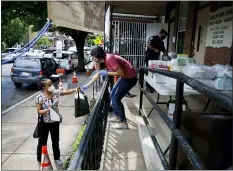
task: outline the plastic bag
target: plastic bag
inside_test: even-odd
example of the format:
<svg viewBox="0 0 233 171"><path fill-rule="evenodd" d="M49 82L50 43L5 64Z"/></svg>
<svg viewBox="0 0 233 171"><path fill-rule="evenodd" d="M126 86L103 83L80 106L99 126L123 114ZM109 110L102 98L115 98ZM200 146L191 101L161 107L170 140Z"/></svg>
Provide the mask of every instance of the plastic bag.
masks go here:
<svg viewBox="0 0 233 171"><path fill-rule="evenodd" d="M233 72L232 71L232 66L228 65L223 65L217 64L213 66L212 67L216 70L217 74L216 76L217 78L228 77L227 72L230 74L229 71Z"/></svg>
<svg viewBox="0 0 233 171"><path fill-rule="evenodd" d="M176 59L177 57L177 53L171 52L169 52L168 55L171 59Z"/></svg>
<svg viewBox="0 0 233 171"><path fill-rule="evenodd" d="M190 77L192 78L201 79L212 79L216 77L216 70L212 67L200 64L188 64L188 65L184 67L184 74L185 74Z"/></svg>
<svg viewBox="0 0 233 171"><path fill-rule="evenodd" d="M219 90L230 91L232 91L232 79L228 77L229 78L219 78L215 79L214 84L215 88Z"/></svg>
<svg viewBox="0 0 233 171"><path fill-rule="evenodd" d="M75 118L80 117L86 115L90 113L90 110L88 100L86 95L81 91L80 91L76 93L75 96Z"/></svg>
<svg viewBox="0 0 233 171"><path fill-rule="evenodd" d="M171 61L171 65L174 66L185 66L191 63L196 63L195 59L194 58L184 57L177 57L176 59L172 59Z"/></svg>
<svg viewBox="0 0 233 171"><path fill-rule="evenodd" d="M209 86L213 88L215 88L214 84L215 82L215 80L213 79L195 79L198 81Z"/></svg>

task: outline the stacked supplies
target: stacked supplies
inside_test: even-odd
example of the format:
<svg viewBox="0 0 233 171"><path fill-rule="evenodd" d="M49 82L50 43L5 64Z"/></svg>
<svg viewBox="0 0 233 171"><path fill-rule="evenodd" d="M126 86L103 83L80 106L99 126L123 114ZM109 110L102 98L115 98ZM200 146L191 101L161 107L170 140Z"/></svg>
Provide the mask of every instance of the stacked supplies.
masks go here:
<svg viewBox="0 0 233 171"><path fill-rule="evenodd" d="M148 62L149 68L155 69L168 70L167 62L166 61L156 60L149 60ZM148 72L148 77L152 83L156 84L157 83L167 83L165 82L167 77L156 73Z"/></svg>
<svg viewBox="0 0 233 171"><path fill-rule="evenodd" d="M200 64L188 64L184 69L184 73L189 76L196 79L201 82L211 87L215 88L219 90L230 91L232 91L232 67L228 65L223 65L217 64L213 66L208 66Z"/></svg>

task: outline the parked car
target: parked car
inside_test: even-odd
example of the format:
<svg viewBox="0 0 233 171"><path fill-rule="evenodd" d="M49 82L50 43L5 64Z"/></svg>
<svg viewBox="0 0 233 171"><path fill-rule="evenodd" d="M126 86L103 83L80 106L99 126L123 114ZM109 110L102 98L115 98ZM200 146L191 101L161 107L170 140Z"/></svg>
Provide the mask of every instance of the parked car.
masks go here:
<svg viewBox="0 0 233 171"><path fill-rule="evenodd" d="M92 61L92 58L90 54L90 47L84 47L84 60L85 64L86 64L91 61ZM73 52L77 52L77 50L75 46L71 47L67 50Z"/></svg>
<svg viewBox="0 0 233 171"><path fill-rule="evenodd" d="M40 56L40 57L44 55L46 53L44 51L40 50L31 50L31 51L24 53L28 56Z"/></svg>
<svg viewBox="0 0 233 171"><path fill-rule="evenodd" d="M59 63L58 65L55 60L51 58L41 57L33 57L26 56L22 57L19 57L15 60L12 68L11 69L11 79L14 83L14 84L17 88L21 87L23 83L30 84L35 84L39 83L40 80L44 78L49 78L54 74L56 74L56 69L60 68L59 67Z"/></svg>
<svg viewBox="0 0 233 171"><path fill-rule="evenodd" d="M55 56L57 56L57 52L53 52L53 59L59 64L60 64L61 68L62 68L68 71L72 71L78 67L78 56L76 52L66 51L62 51L62 57L60 59L60 63L59 62L59 58Z"/></svg>
<svg viewBox="0 0 233 171"><path fill-rule="evenodd" d="M52 58L53 56L53 52L57 51L54 49L46 49L42 51L44 52L43 56L46 57Z"/></svg>
<svg viewBox="0 0 233 171"><path fill-rule="evenodd" d="M19 49L20 48L6 48L6 49L2 51L1 56L2 60L4 61L9 60L9 62L13 62L13 58L19 54L20 53L15 53L8 55L5 54L11 53L9 52L13 52ZM6 55L7 56L3 56L5 55Z"/></svg>

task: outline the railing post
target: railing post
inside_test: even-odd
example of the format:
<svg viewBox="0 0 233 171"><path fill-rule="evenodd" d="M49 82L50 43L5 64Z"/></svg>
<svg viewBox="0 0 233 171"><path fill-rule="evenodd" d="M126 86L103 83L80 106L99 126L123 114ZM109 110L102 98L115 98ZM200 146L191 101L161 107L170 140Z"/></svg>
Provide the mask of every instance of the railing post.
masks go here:
<svg viewBox="0 0 233 171"><path fill-rule="evenodd" d="M181 121L182 111L183 93L184 83L179 80L177 80L176 91L176 98L175 111L173 117L174 129L180 129ZM178 142L172 132L171 141L170 149L169 160L169 169L172 170L176 169L177 156L178 150Z"/></svg>
<svg viewBox="0 0 233 171"><path fill-rule="evenodd" d="M93 84L93 102L94 100L94 89L95 81Z"/></svg>
<svg viewBox="0 0 233 171"><path fill-rule="evenodd" d="M144 69L140 68L139 73L139 81L140 87L142 87L143 89L144 81ZM140 95L139 110L139 115L141 115L141 112L140 111L142 110L143 98L143 93L141 89L140 91Z"/></svg>

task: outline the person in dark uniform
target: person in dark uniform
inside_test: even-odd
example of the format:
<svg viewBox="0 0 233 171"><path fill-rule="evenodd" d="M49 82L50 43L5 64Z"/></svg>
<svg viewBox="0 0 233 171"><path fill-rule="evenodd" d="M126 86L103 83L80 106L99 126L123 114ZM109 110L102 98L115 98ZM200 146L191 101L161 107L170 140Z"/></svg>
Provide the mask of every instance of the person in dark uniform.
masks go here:
<svg viewBox="0 0 233 171"><path fill-rule="evenodd" d="M155 36L151 36L148 41L147 43L147 47L145 61L146 67L148 67L148 61L151 60L159 60L160 53L161 51L163 52L163 56L168 56L167 51L165 49L164 43L163 41L167 36L168 33L163 29L162 28L159 34ZM153 94L154 90L147 82L146 85L146 91Z"/></svg>

